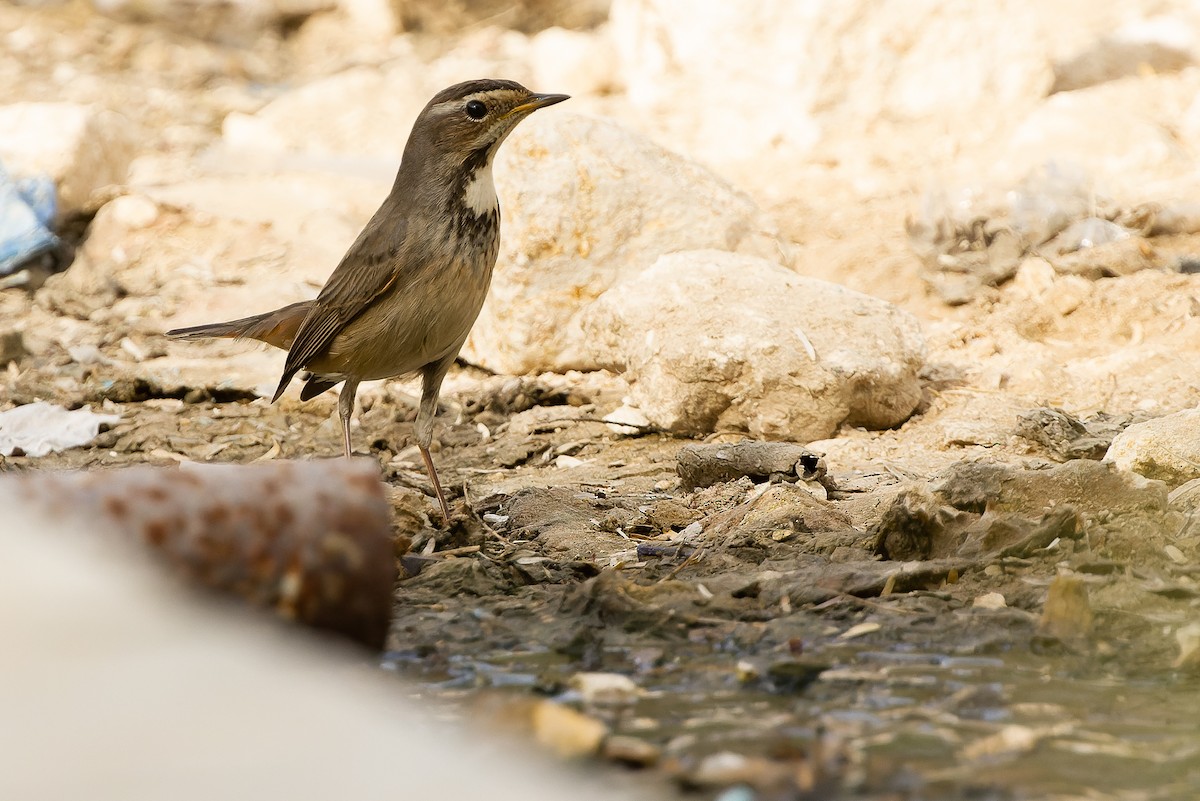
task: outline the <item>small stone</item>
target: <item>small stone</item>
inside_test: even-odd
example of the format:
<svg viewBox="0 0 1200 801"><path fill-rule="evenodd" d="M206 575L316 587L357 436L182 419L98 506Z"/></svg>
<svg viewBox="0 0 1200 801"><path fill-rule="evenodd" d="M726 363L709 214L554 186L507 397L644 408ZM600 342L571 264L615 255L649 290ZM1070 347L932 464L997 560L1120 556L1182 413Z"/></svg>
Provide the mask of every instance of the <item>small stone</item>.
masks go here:
<svg viewBox="0 0 1200 801"><path fill-rule="evenodd" d="M972 605L975 608L992 609L1002 609L1007 607L1005 596L998 592L988 592L974 598Z"/></svg>
<svg viewBox="0 0 1200 801"><path fill-rule="evenodd" d="M1170 544L1165 545L1163 550L1169 559L1176 564L1181 565L1187 564L1189 560L1177 546Z"/></svg>
<svg viewBox="0 0 1200 801"><path fill-rule="evenodd" d="M766 787L779 786L791 778L791 773L785 764L760 757L754 757L727 751L707 755L687 777L688 783L701 787L726 787L730 785L743 784L755 787Z"/></svg>
<svg viewBox="0 0 1200 801"><path fill-rule="evenodd" d="M624 435L632 435L640 433L650 426L650 421L641 410L634 406L625 404L604 416L604 421L608 423L607 428L615 434Z"/></svg>
<svg viewBox="0 0 1200 801"><path fill-rule="evenodd" d="M596 754L608 732L607 726L597 719L552 701L545 700L535 705L532 715L533 731L537 741L563 759L588 756Z"/></svg>
<svg viewBox="0 0 1200 801"><path fill-rule="evenodd" d="M1170 485L1180 485L1200 476L1200 409L1191 409L1132 425L1115 437L1104 461L1113 463L1121 469L1135 472L1147 478L1163 480Z"/></svg>
<svg viewBox="0 0 1200 801"><path fill-rule="evenodd" d="M148 228L156 222L159 216L159 206L151 199L141 195L124 195L110 201L107 207L114 216L114 221L128 229L133 230Z"/></svg>
<svg viewBox="0 0 1200 801"><path fill-rule="evenodd" d="M757 801L758 795L753 789L745 785L737 785L723 791L716 797L715 801Z"/></svg>
<svg viewBox="0 0 1200 801"><path fill-rule="evenodd" d="M1186 667L1195 669L1200 666L1200 623L1192 623L1182 627L1176 631L1175 636L1180 649L1180 654L1172 666L1177 669Z"/></svg>
<svg viewBox="0 0 1200 801"><path fill-rule="evenodd" d="M1168 496L1168 502L1172 508L1184 512L1193 512L1200 509L1200 477L1189 481L1173 489Z"/></svg>
<svg viewBox="0 0 1200 801"><path fill-rule="evenodd" d="M1052 579L1038 626L1039 635L1067 642L1073 642L1087 637L1091 632L1093 624L1093 613L1091 609L1086 586L1082 580L1074 576L1060 575Z"/></svg>
<svg viewBox="0 0 1200 801"><path fill-rule="evenodd" d="M13 330L0 333L0 368L12 362L20 363L29 354L25 347L22 332Z"/></svg>
<svg viewBox="0 0 1200 801"><path fill-rule="evenodd" d="M578 467L585 464L585 460L569 455L564 454L556 457L554 463L557 468L564 469L568 469Z"/></svg>
<svg viewBox="0 0 1200 801"><path fill-rule="evenodd" d="M879 623L871 622L865 622L851 627L838 635L839 639L847 640L857 638L878 631L882 628Z"/></svg>
<svg viewBox="0 0 1200 801"><path fill-rule="evenodd" d="M662 748L639 738L621 735L614 735L605 740L601 753L604 758L616 762L635 767L651 767L658 763L662 756Z"/></svg>
<svg viewBox="0 0 1200 801"><path fill-rule="evenodd" d="M748 660L738 660L735 666L735 675L738 681L744 684L756 682L762 677L762 669L756 664Z"/></svg>
<svg viewBox="0 0 1200 801"><path fill-rule="evenodd" d="M829 668L829 664L793 659L788 659L770 664L766 674L775 692L785 694L791 694L800 693L810 685L824 672Z"/></svg>
<svg viewBox="0 0 1200 801"><path fill-rule="evenodd" d="M994 734L972 742L962 749L962 756L969 760L993 759L1003 755L1012 755L1030 752L1036 746L1043 736L1038 730L1027 726L1013 724L1004 726Z"/></svg>
<svg viewBox="0 0 1200 801"><path fill-rule="evenodd" d="M569 686L580 693L585 703L596 705L622 705L632 703L642 696L642 690L628 677L620 674L599 672L581 672L576 674L569 680Z"/></svg>
<svg viewBox="0 0 1200 801"><path fill-rule="evenodd" d="M102 364L111 364L111 362L100 350L97 346L89 344L79 344L66 347L68 354L74 362L81 365Z"/></svg>

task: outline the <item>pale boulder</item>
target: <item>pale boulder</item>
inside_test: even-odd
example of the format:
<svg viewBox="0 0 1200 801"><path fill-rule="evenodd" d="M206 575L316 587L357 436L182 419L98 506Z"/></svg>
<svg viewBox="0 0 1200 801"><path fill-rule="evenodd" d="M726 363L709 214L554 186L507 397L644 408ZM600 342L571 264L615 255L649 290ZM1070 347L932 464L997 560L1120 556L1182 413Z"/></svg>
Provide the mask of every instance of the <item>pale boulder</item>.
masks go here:
<svg viewBox="0 0 1200 801"><path fill-rule="evenodd" d="M11 174L47 174L56 182L59 216L79 211L86 207L95 193L107 186L124 184L137 149L137 133L133 124L122 115L99 106L61 102L23 102L0 107L0 160Z"/></svg>
<svg viewBox="0 0 1200 801"><path fill-rule="evenodd" d="M1172 132L1181 113L1200 90L1200 74L1186 73L1153 77L1154 91L1148 91L1148 81L1118 81L1053 95L1024 116L1001 151L994 167L998 174L1025 175L1050 161L1082 165L1104 189L1137 197L1144 194L1145 177L1165 169L1177 173L1191 168L1192 159ZM1115 108L1123 109L1123 113L1114 115Z"/></svg>
<svg viewBox="0 0 1200 801"><path fill-rule="evenodd" d="M318 12L331 10L339 4L332 0L209 0L92 0L92 5L102 13L120 20L144 23L148 21L192 36L230 44L250 44L263 35L264 31L282 29Z"/></svg>
<svg viewBox="0 0 1200 801"><path fill-rule="evenodd" d="M499 373L599 368L578 321L587 305L619 281L638 274L662 254L707 247L784 261L786 248L774 224L750 199L704 168L678 156L613 123L549 110L532 118L516 130L497 156L496 177L503 218L501 251L490 295L463 351L466 359Z"/></svg>
<svg viewBox="0 0 1200 801"><path fill-rule="evenodd" d="M1135 472L1147 478L1161 480L1172 486L1179 485L1200 476L1200 409L1190 409L1132 425L1115 437L1104 459L1122 469Z"/></svg>
<svg viewBox="0 0 1200 801"><path fill-rule="evenodd" d="M848 131L866 132L922 119L953 109L939 135L976 135L980 128L1039 102L1054 78L1047 54L1052 48L1080 46L1096 31L1112 25L1112 12L1092 11L1065 27L1036 4L1013 3L949 5L938 0L767 0L750 4L687 0L613 0L610 32L618 50L618 71L633 104L663 112L663 123L689 154L721 167L760 160L765 152L806 154L821 143L858 142Z"/></svg>
<svg viewBox="0 0 1200 801"><path fill-rule="evenodd" d="M403 60L384 68L357 67L305 84L278 97L253 114L234 112L226 116L222 128L223 144L229 149L258 153L294 152L318 156L351 156L356 159L387 160L383 172L393 174L413 122L428 98L419 83L414 81L407 61Z"/></svg>
<svg viewBox="0 0 1200 801"><path fill-rule="evenodd" d="M612 67L616 52L610 38L602 34L551 27L540 32L528 41L533 79L532 87L539 91L553 91L582 96L608 93L615 90L618 78Z"/></svg>
<svg viewBox="0 0 1200 801"><path fill-rule="evenodd" d="M652 423L675 432L701 434L719 430L742 430L757 438L807 441L828 437L843 423L878 429L898 425L913 413L921 397L920 372L926 347L916 319L884 301L824 281L803 277L764 259L710 250L678 253L661 257L651 268L612 287L588 310L583 325L596 361L624 373L631 386L631 398Z"/></svg>

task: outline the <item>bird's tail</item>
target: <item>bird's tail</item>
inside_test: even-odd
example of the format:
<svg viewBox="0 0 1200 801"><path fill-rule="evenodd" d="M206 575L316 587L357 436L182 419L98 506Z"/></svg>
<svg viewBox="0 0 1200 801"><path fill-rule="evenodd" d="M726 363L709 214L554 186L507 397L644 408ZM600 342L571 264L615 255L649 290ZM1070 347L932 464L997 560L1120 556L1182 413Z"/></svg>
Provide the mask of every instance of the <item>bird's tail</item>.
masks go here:
<svg viewBox="0 0 1200 801"><path fill-rule="evenodd" d="M312 301L301 301L277 310L232 321L207 324L166 331L168 337L190 340L209 338L252 338L285 350L289 349L301 324L312 305Z"/></svg>

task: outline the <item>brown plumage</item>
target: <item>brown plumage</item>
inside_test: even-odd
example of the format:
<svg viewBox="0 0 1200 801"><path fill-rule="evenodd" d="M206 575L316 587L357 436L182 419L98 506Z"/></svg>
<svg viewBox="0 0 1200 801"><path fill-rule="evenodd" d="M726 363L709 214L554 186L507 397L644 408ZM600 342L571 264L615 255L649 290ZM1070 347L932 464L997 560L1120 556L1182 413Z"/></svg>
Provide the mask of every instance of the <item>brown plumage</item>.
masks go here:
<svg viewBox="0 0 1200 801"><path fill-rule="evenodd" d="M500 216L490 169L497 149L518 122L537 109L568 99L566 95L538 95L511 81L476 80L449 87L432 98L414 123L392 191L344 256L316 298L244 319L172 330L167 335L187 339L215 337L253 338L289 351L274 402L300 370L310 371L300 397L304 401L345 381L338 403L346 456L351 455L350 424L358 382L420 372L424 383L416 424L417 443L445 517L450 513L428 450L441 382L462 346L486 296L498 252Z"/></svg>

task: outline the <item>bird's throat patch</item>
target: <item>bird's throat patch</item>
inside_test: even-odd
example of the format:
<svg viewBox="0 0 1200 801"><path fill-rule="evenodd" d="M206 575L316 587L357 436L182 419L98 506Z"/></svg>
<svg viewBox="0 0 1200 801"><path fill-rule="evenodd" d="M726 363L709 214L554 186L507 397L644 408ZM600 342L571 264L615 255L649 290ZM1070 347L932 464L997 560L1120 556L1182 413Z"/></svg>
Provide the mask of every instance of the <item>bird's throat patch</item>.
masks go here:
<svg viewBox="0 0 1200 801"><path fill-rule="evenodd" d="M495 210L498 203L492 175L492 164L490 160L475 170L465 183L463 193L463 203L475 216L480 217L489 214Z"/></svg>

